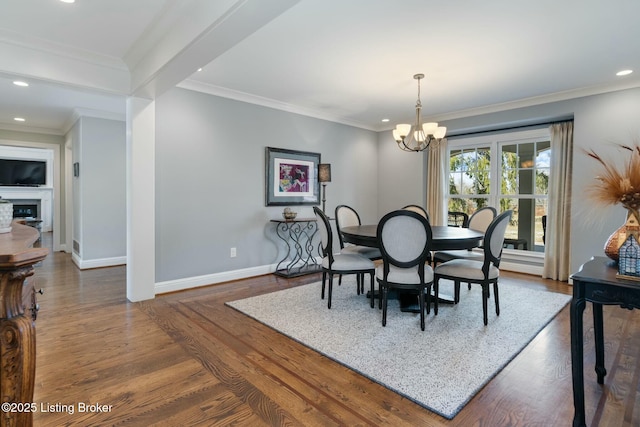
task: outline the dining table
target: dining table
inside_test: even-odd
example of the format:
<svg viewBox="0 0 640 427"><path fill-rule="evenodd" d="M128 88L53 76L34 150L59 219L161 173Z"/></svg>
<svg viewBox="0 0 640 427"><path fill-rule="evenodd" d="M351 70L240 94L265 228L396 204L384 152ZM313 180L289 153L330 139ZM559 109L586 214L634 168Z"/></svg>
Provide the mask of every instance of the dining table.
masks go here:
<svg viewBox="0 0 640 427"><path fill-rule="evenodd" d="M467 228L448 226L438 226L432 225L432 238L429 249L433 251L450 250L471 249L479 246L485 234L482 232ZM368 224L364 225L343 227L340 231L345 242L351 243L356 245L372 247L379 247L377 236L377 224Z"/></svg>
<svg viewBox="0 0 640 427"><path fill-rule="evenodd" d="M449 226L439 226L431 225L432 239L430 243L430 250L432 251L472 249L480 246L485 233L468 228ZM340 229L344 242L362 246L375 247L379 247L377 235L377 224L364 224L366 225L350 226L344 227ZM414 296L405 296L399 295L398 298L400 302L401 311L410 312L415 312L417 310ZM440 294L438 300L439 303L453 304L454 298L445 294Z"/></svg>

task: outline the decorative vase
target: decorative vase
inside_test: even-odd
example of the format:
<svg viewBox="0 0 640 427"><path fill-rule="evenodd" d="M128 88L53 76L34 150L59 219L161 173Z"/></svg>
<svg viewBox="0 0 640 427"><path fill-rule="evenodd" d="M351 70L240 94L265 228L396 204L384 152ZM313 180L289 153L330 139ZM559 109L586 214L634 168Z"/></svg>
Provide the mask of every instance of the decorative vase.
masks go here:
<svg viewBox="0 0 640 427"><path fill-rule="evenodd" d="M0 199L0 233L6 233L10 232L12 228L11 225L13 218L13 203L9 202L10 201Z"/></svg>
<svg viewBox="0 0 640 427"><path fill-rule="evenodd" d="M619 250L630 234L634 234L637 238L638 234L638 220L632 211L628 211L627 218L624 224L611 234L605 243L604 250L605 255L617 263L619 260Z"/></svg>

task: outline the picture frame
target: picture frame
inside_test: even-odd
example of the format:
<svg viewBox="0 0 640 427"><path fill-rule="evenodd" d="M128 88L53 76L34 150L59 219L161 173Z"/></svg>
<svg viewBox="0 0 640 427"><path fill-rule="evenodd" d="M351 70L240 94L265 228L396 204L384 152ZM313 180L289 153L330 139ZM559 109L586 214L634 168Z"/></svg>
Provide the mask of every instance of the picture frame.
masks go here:
<svg viewBox="0 0 640 427"><path fill-rule="evenodd" d="M321 158L320 153L300 151L270 147L266 147L265 158L265 202L266 206L307 205L317 205L320 203L318 177L317 179L318 168Z"/></svg>

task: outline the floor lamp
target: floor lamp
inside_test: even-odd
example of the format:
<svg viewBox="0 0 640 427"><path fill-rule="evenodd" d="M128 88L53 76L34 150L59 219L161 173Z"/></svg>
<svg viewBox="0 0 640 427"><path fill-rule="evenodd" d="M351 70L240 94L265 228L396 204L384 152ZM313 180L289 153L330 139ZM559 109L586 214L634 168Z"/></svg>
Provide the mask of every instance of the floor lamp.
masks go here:
<svg viewBox="0 0 640 427"><path fill-rule="evenodd" d="M322 185L322 211L326 213L325 211L326 191L326 183L331 181L331 165L327 163L319 163L318 166L318 180Z"/></svg>

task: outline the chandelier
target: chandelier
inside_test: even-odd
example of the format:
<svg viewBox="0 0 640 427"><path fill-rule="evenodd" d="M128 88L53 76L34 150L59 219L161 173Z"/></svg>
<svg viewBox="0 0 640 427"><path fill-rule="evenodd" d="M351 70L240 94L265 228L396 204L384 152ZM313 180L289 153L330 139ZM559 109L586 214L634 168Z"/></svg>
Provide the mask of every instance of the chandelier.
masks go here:
<svg viewBox="0 0 640 427"><path fill-rule="evenodd" d="M446 127L440 126L435 122L422 123L421 112L422 105L420 98L420 80L424 78L424 74L414 74L414 79L418 80L418 98L416 104L416 118L412 130L412 125L408 124L398 124L392 133L394 138L397 143L399 148L405 151L412 152L420 152L430 147L433 147L443 139L446 133Z"/></svg>

